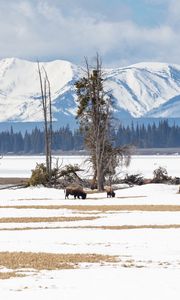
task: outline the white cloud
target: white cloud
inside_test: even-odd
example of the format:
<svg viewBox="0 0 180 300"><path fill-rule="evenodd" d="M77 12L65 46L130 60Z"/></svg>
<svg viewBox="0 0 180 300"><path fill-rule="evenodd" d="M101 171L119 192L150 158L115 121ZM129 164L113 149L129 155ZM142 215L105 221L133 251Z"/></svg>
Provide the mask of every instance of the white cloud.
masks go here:
<svg viewBox="0 0 180 300"><path fill-rule="evenodd" d="M139 26L130 20L130 16L128 13L128 19L113 20L101 17L101 15L92 13L87 14L87 10L80 6L72 6L72 11L70 5L68 13L65 4L61 6L57 0L52 1L48 0L17 0L15 1L9 0L7 5L4 1L0 1L0 57L15 56L30 59L50 59L58 58L67 59L76 62L81 62L84 56L93 56L97 50L103 55L103 61L107 64L128 64L143 60L157 60L180 63L180 59L178 53L180 53L180 43L179 32L170 22L154 28ZM171 0L171 5L169 8L169 17L175 14L176 0ZM67 4L72 4L72 0L67 0ZM149 2L154 0L145 0Z"/></svg>
<svg viewBox="0 0 180 300"><path fill-rule="evenodd" d="M171 0L169 1L168 10L168 20L172 25L173 26L177 28L177 24L180 28L180 1L178 0Z"/></svg>
<svg viewBox="0 0 180 300"><path fill-rule="evenodd" d="M17 4L14 8L14 9L18 9L16 10L20 12L19 13L20 15L24 15L24 17L31 18L34 16L33 10L29 2L27 1L21 1L21 2Z"/></svg>

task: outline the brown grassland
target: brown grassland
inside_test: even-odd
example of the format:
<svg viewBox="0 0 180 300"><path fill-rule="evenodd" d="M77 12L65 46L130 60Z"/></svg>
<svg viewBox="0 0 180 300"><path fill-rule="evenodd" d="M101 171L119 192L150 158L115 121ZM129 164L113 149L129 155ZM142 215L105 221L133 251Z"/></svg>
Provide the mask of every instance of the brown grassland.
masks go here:
<svg viewBox="0 0 180 300"><path fill-rule="evenodd" d="M80 263L102 263L100 264L107 263L117 263L118 261L117 256L104 255L96 254L62 254L44 253L22 252L0 252L0 263L1 267L4 267L13 270L21 270L27 271L27 269L32 269L40 271L41 270L50 270L71 269L78 268ZM0 272L0 278L8 276L12 277L13 274L18 276L20 274L9 272Z"/></svg>
<svg viewBox="0 0 180 300"><path fill-rule="evenodd" d="M11 217L7 218L3 217L5 218L0 218L0 223L32 223L49 222L67 222L76 221L89 220L93 220L99 218L97 217Z"/></svg>
<svg viewBox="0 0 180 300"><path fill-rule="evenodd" d="M146 204L140 205L126 205L122 204L124 205L25 205L5 206L0 206L0 209L6 208L25 209L63 209L76 211L83 212L91 212L93 211L106 212L131 211L160 211L158 212L165 211L172 211L170 212L180 211L180 205L150 205Z"/></svg>
<svg viewBox="0 0 180 300"><path fill-rule="evenodd" d="M12 271L14 272L0 272L0 279L8 279L14 277L22 277L26 276L20 273L16 272Z"/></svg>

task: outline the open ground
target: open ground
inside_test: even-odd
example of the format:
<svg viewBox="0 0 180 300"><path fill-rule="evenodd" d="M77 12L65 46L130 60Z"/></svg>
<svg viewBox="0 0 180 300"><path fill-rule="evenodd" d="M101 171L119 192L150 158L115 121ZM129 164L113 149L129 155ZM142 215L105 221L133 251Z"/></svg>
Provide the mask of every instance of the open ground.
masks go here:
<svg viewBox="0 0 180 300"><path fill-rule="evenodd" d="M40 299L108 299L121 299L125 300L136 299L140 300L165 299L179 299L180 289L179 285L180 267L180 196L178 192L179 186L159 184L149 184L116 190L116 198L106 198L106 193L90 193L85 200L64 199L64 191L42 187L14 189L8 188L0 190L0 287L1 299L31 299L36 296Z"/></svg>

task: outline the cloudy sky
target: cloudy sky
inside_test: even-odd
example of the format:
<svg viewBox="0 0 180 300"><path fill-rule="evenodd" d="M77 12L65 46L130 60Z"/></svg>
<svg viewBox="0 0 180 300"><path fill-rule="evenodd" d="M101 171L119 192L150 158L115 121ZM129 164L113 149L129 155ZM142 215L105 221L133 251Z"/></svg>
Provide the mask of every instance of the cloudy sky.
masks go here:
<svg viewBox="0 0 180 300"><path fill-rule="evenodd" d="M78 64L82 64L84 56L93 57L97 51L100 53L104 65L115 67L125 66L134 63L144 61L159 61L180 64L180 0L0 0L0 58L11 57L17 57L25 59L34 60L47 61L55 59L65 59Z"/></svg>

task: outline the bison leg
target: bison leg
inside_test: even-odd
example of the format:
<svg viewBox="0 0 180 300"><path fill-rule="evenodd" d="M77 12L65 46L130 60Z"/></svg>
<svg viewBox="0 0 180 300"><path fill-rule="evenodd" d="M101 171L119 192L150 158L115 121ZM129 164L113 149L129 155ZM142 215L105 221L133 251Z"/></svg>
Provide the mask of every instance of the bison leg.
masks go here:
<svg viewBox="0 0 180 300"><path fill-rule="evenodd" d="M69 200L69 193L66 193L65 195L65 199L68 198Z"/></svg>

